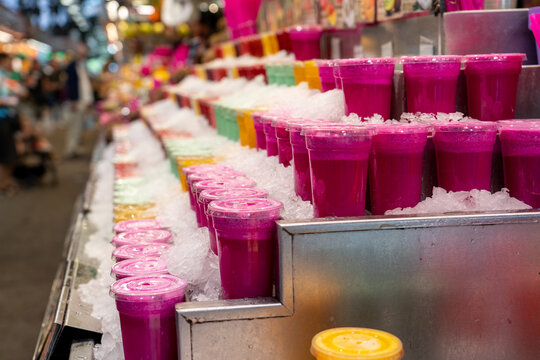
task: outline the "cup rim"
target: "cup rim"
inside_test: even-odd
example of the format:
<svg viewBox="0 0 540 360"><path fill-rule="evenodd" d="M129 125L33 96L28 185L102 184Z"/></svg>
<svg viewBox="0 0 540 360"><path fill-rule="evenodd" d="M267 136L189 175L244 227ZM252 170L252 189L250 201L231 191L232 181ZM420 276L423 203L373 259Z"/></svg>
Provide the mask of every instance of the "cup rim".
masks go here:
<svg viewBox="0 0 540 360"><path fill-rule="evenodd" d="M274 199L266 198L237 198L231 199L215 200L209 203L207 211L208 215L214 218L231 219L241 219L245 220L250 219L273 219L277 220L283 207L283 203ZM245 208L234 208L234 206L240 206L245 204Z"/></svg>
<svg viewBox="0 0 540 360"><path fill-rule="evenodd" d="M433 125L434 133L441 132L463 132L461 133L470 132L497 132L497 122L479 121L451 121L453 122L434 123L430 124Z"/></svg>
<svg viewBox="0 0 540 360"><path fill-rule="evenodd" d="M464 57L460 55L433 55L431 56L403 56L399 59L401 64L426 64L431 63L435 64L442 63L462 63Z"/></svg>
<svg viewBox="0 0 540 360"><path fill-rule="evenodd" d="M479 62L484 62L488 61L493 62L497 61L502 62L517 62L518 60L521 62L528 59L525 53L491 53L489 54L478 54L466 55L462 58L464 63Z"/></svg>

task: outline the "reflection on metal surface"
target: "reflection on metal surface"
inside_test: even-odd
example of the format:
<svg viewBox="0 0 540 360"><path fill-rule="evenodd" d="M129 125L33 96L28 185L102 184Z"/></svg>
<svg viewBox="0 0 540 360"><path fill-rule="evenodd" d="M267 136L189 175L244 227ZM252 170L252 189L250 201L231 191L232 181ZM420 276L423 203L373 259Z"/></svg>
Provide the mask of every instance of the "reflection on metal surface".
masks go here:
<svg viewBox="0 0 540 360"><path fill-rule="evenodd" d="M69 360L93 360L93 349L95 342L92 340L85 340L83 341L76 341L72 343L70 351Z"/></svg>
<svg viewBox="0 0 540 360"><path fill-rule="evenodd" d="M281 291L280 301L270 299L223 301L208 303L177 304L181 359L296 359L312 359L309 350L310 338L321 329L342 326L363 326L386 330L399 336L403 341L407 358L418 360L511 359L537 360L540 353L540 311L536 300L540 298L540 264L540 212L488 213L408 217L377 217L331 221L314 220L302 223L280 223Z"/></svg>

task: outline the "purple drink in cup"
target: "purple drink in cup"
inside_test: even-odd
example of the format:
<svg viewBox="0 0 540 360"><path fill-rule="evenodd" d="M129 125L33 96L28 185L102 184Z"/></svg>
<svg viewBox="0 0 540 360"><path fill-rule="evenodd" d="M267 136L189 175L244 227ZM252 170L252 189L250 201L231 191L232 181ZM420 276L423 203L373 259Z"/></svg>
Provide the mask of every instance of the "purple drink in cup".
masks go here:
<svg viewBox="0 0 540 360"><path fill-rule="evenodd" d="M165 230L141 230L139 231L133 231L120 233L113 237L112 242L116 247L127 245L138 244L163 243L170 243L172 235L169 231Z"/></svg>
<svg viewBox="0 0 540 360"><path fill-rule="evenodd" d="M302 61L321 58L321 44L322 28L317 25L309 26L306 25L302 26L297 26L289 28L289 33L293 52L295 56L296 60L300 60Z"/></svg>
<svg viewBox="0 0 540 360"><path fill-rule="evenodd" d="M455 112L457 87L458 78L460 73L462 57L453 55L449 56L420 56L402 57L401 60L403 67L406 89L407 105L407 111L413 113L432 113L436 114L438 112L451 113Z"/></svg>
<svg viewBox="0 0 540 360"><path fill-rule="evenodd" d="M185 290L187 286L187 282L175 276L169 275L153 275L151 276L140 276L124 278L115 282L111 287L111 295L116 299L116 306L119 312L125 360L151 359L156 360L172 360L177 359L177 339L175 315L175 304L184 301Z"/></svg>
<svg viewBox="0 0 540 360"><path fill-rule="evenodd" d="M268 191L263 189L245 188L220 188L218 189L213 189L203 190L199 195L199 202L202 206L202 210L201 210L206 217L206 225L209 231L210 243L212 251L216 254L218 254L218 250L214 227L211 218L207 213L209 203L216 200L220 200L240 198L268 198Z"/></svg>
<svg viewBox="0 0 540 360"><path fill-rule="evenodd" d="M266 136L264 132L264 126L262 117L265 113L252 113L252 116L254 124L256 138L257 150L266 150Z"/></svg>
<svg viewBox="0 0 540 360"><path fill-rule="evenodd" d="M289 133L287 129L287 124L288 120L285 118L277 118L272 121L272 125L275 129L276 136L278 148L278 155L279 163L286 167L290 166L290 162L292 159L292 149L289 136Z"/></svg>
<svg viewBox="0 0 540 360"><path fill-rule="evenodd" d="M334 124L333 126L325 125L306 126L304 130L309 157L311 173L312 197L315 217L325 217L334 216L343 217L364 215L368 162L371 145L372 130L366 127L356 125Z"/></svg>
<svg viewBox="0 0 540 360"><path fill-rule="evenodd" d="M369 167L369 178L371 211L373 215L383 215L385 211L397 208L413 207L421 200L422 178L422 171L424 150L431 127L423 124L388 124L374 127L375 132L372 138L372 148Z"/></svg>
<svg viewBox="0 0 540 360"><path fill-rule="evenodd" d="M321 87L322 93L336 88L336 81L334 77L334 61L323 60L321 61L317 61L317 65L319 70L319 75L321 82Z"/></svg>
<svg viewBox="0 0 540 360"><path fill-rule="evenodd" d="M334 62L333 70L333 74L335 82L335 88L339 90L342 90L342 82L339 70L339 67L337 63L338 62Z"/></svg>
<svg viewBox="0 0 540 360"><path fill-rule="evenodd" d="M496 139L497 127L495 123L472 121L454 122L433 124L434 131L433 138L436 154L438 185L448 191L469 191L474 189L485 190L490 190L492 161L492 155Z"/></svg>
<svg viewBox="0 0 540 360"><path fill-rule="evenodd" d="M278 156L278 148L276 135L275 130L272 126L272 121L277 117L270 115L263 115L262 117L263 127L266 139L266 146L267 156Z"/></svg>
<svg viewBox="0 0 540 360"><path fill-rule="evenodd" d="M540 207L540 120L518 120L514 121L501 121L499 127L502 149L505 187L509 189L510 195L522 201L536 209Z"/></svg>
<svg viewBox="0 0 540 360"><path fill-rule="evenodd" d="M207 171L205 172L199 172L193 173L188 176L186 180L188 191L190 203L192 210L196 211L197 204L196 199L194 196L194 191L192 185L197 182L204 180L215 179L234 179L240 176L242 177L246 176L242 173L237 171Z"/></svg>
<svg viewBox="0 0 540 360"><path fill-rule="evenodd" d="M468 107L468 115L473 118L485 121L493 121L514 118L519 76L525 54L487 54L485 55L473 55L465 56L465 73L467 85Z"/></svg>
<svg viewBox="0 0 540 360"><path fill-rule="evenodd" d="M337 64L342 82L342 88L345 98L345 106L346 114L355 113L361 118L373 116L375 114L379 114L385 119L390 118L393 78L396 59L392 58L369 58L367 59L351 59L339 60Z"/></svg>
<svg viewBox="0 0 540 360"><path fill-rule="evenodd" d="M276 237L276 226L275 221L280 218L281 203L271 199L249 198L247 199L239 199L217 200L210 203L208 207L208 213L211 218L215 228L218 246L221 279L224 299L263 297L272 296L274 265L274 256Z"/></svg>
<svg viewBox="0 0 540 360"><path fill-rule="evenodd" d="M142 258L129 259L118 262L112 267L111 274L117 280L128 277L147 275L155 275L168 274L167 262L164 258L154 257L148 257Z"/></svg>
<svg viewBox="0 0 540 360"><path fill-rule="evenodd" d="M114 227L114 231L117 233L136 231L143 230L159 230L164 228L157 220L153 219L138 219L134 220L128 220L117 223Z"/></svg>
<svg viewBox="0 0 540 360"><path fill-rule="evenodd" d="M160 243L155 243L151 244L137 244L125 245L117 248L113 251L112 255L115 262L119 262L125 260L137 258L150 257L159 257L167 253L171 246L170 244Z"/></svg>
<svg viewBox="0 0 540 360"><path fill-rule="evenodd" d="M194 197L197 204L197 208L196 213L198 226L201 227L207 226L207 219L206 214L200 201L199 200L199 196L202 191L211 189L228 188L253 188L256 186L256 182L248 178L243 176L244 177L238 177L234 179L218 180L220 179L210 180L206 180L195 183L193 186Z"/></svg>

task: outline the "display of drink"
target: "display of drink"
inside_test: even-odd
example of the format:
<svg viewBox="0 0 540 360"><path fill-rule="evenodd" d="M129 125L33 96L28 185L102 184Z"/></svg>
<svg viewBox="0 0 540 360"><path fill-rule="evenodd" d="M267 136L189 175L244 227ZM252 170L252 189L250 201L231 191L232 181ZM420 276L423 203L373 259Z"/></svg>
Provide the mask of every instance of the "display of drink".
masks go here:
<svg viewBox="0 0 540 360"><path fill-rule="evenodd" d="M288 122L287 130L288 129L290 136L290 141L292 148L293 157L294 183L295 193L305 201L312 201L312 193L310 169L308 151L306 147L306 141L305 136L302 132L302 128L307 125L321 124L321 121L302 119L293 119Z"/></svg>
<svg viewBox="0 0 540 360"><path fill-rule="evenodd" d="M118 262L111 267L111 276L115 277L117 280L128 277L147 275L155 275L168 274L167 266L167 262L164 258L156 257L147 257L141 258L129 259Z"/></svg>
<svg viewBox="0 0 540 360"><path fill-rule="evenodd" d="M448 191L469 191L474 189L485 190L490 190L492 161L492 155L496 139L497 128L496 124L476 121L459 121L461 122L439 123L433 125L434 131L433 138L436 154L438 185Z"/></svg>
<svg viewBox="0 0 540 360"><path fill-rule="evenodd" d="M206 217L206 221L203 225L207 226L209 231L210 243L212 251L216 254L218 254L218 250L214 227L210 217L207 213L209 202L216 200L220 200L240 198L268 198L268 191L263 189L245 188L219 188L217 189L213 189L203 190L199 195L198 200L200 204L202 216Z"/></svg>
<svg viewBox="0 0 540 360"><path fill-rule="evenodd" d="M470 55L464 57L465 67L465 73L467 84L468 108L468 115L473 118L485 121L494 121L514 118L519 77L525 54L488 54L484 55Z"/></svg>
<svg viewBox="0 0 540 360"><path fill-rule="evenodd" d="M164 243L152 243L146 244L138 244L124 245L116 248L112 253L113 259L117 262L130 259L149 257L159 257L167 253L171 246L170 244Z"/></svg>
<svg viewBox="0 0 540 360"><path fill-rule="evenodd" d="M212 201L208 207L208 214L212 219L216 234L220 267L220 272L224 299L263 297L272 296L274 265L274 256L276 236L276 226L275 221L280 218L281 203L271 199L250 198L246 199L233 199Z"/></svg>
<svg viewBox="0 0 540 360"><path fill-rule="evenodd" d="M336 81L334 77L334 61L323 60L321 61L317 61L317 63L321 85L321 90L324 92L335 89L336 87Z"/></svg>
<svg viewBox="0 0 540 360"><path fill-rule="evenodd" d="M275 128L275 132L277 140L278 152L279 163L286 167L290 166L290 162L292 159L292 149L287 128L288 118L279 117L274 119L271 124Z"/></svg>
<svg viewBox="0 0 540 360"><path fill-rule="evenodd" d="M278 156L278 147L275 129L272 126L272 121L277 117L266 114L262 116L263 127L266 139L266 146L267 156Z"/></svg>
<svg viewBox="0 0 540 360"><path fill-rule="evenodd" d="M266 150L266 136L264 132L264 126L262 116L265 114L261 112L257 112L252 114L253 121L254 125L256 139L257 149L260 150Z"/></svg>
<svg viewBox="0 0 540 360"><path fill-rule="evenodd" d="M447 55L441 56L418 56L402 57L401 62L403 65L403 69L406 89L407 111L413 113L431 113L435 114L439 112L451 113L455 112L458 77L460 73L462 58L461 56Z"/></svg>
<svg viewBox="0 0 540 360"><path fill-rule="evenodd" d="M306 126L304 130L309 157L311 174L312 197L315 217L321 217L336 216L340 217L364 215L368 162L371 145L371 138L372 130L362 126L355 125L335 124L334 126L324 125Z"/></svg>
<svg viewBox="0 0 540 360"><path fill-rule="evenodd" d="M499 123L499 130L502 149L505 187L509 189L510 195L522 201L536 209L540 208L540 119L538 120L527 120L505 121Z"/></svg>
<svg viewBox="0 0 540 360"><path fill-rule="evenodd" d="M318 360L399 360L403 358L404 354L402 342L396 336L384 331L364 328L358 328L346 327L344 328L335 328L322 331L313 337L311 345L311 354Z"/></svg>
<svg viewBox="0 0 540 360"><path fill-rule="evenodd" d="M119 233L113 237L112 242L116 247L127 245L139 244L160 243L168 243L171 241L172 235L169 231L161 229L151 229L147 230L130 231Z"/></svg>
<svg viewBox="0 0 540 360"><path fill-rule="evenodd" d="M136 231L145 230L161 230L166 228L160 224L157 220L153 219L142 219L140 220L129 220L117 223L114 227L114 231L117 233Z"/></svg>
<svg viewBox="0 0 540 360"><path fill-rule="evenodd" d="M388 210L415 206L421 200L423 160L424 156L424 150L431 127L423 124L393 124L376 126L374 130L369 168L369 180L371 211L373 215L382 215Z"/></svg>
<svg viewBox="0 0 540 360"><path fill-rule="evenodd" d="M291 27L289 30L289 34L294 55L297 60L305 61L306 60L317 59L321 57L321 43L322 27L317 25L311 26L304 26Z"/></svg>
<svg viewBox="0 0 540 360"><path fill-rule="evenodd" d="M187 286L187 282L175 276L169 275L154 275L150 276L140 276L124 278L115 282L111 287L110 291L116 302L116 306L119 313L124 353L124 359L129 360L151 359L156 360L174 360L178 357L175 312L175 304L184 301L185 290Z"/></svg>
<svg viewBox="0 0 540 360"><path fill-rule="evenodd" d="M380 114L385 120L390 118L393 79L396 59L392 58L367 58L365 59L352 59L338 60L339 74L342 81L342 88L345 98L345 106L346 114L355 113L361 118L373 116L375 114Z"/></svg>
<svg viewBox="0 0 540 360"><path fill-rule="evenodd" d="M238 177L233 179L225 179L221 180L217 179L200 181L194 184L193 185L193 192L195 201L197 205L196 209L196 213L197 223L199 227L207 226L207 219L206 214L199 200L199 194L205 190L225 188L253 188L256 186L256 182L246 177Z"/></svg>
<svg viewBox="0 0 540 360"><path fill-rule="evenodd" d="M224 172L229 171L233 171L235 170L228 166L213 164L202 164L196 165L181 168L181 176L184 180L183 183L183 190L188 192L187 181L187 176L192 175L190 174L211 171L220 171ZM185 190L184 188L185 183Z"/></svg>
<svg viewBox="0 0 540 360"><path fill-rule="evenodd" d="M198 172L190 174L187 179L187 183L190 203L192 210L196 210L197 204L194 193L193 186L194 183L204 180L216 179L220 180L231 179L235 179L239 177L246 177L243 173L236 171L231 171L227 170L223 171L213 170L209 170L205 172Z"/></svg>

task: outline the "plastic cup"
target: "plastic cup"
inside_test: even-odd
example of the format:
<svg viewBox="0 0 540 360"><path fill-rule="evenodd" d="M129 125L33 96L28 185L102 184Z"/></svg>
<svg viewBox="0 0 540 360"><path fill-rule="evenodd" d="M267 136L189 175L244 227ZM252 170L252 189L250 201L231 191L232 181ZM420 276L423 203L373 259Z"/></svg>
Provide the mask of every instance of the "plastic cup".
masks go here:
<svg viewBox="0 0 540 360"><path fill-rule="evenodd" d="M286 167L290 166L290 162L292 159L292 147L290 142L289 133L287 127L288 119L282 118L276 118L271 123L275 130L275 135L277 139L278 153L279 163Z"/></svg>
<svg viewBox="0 0 540 360"><path fill-rule="evenodd" d="M278 151L278 147L276 133L274 127L272 127L272 121L277 117L270 115L263 115L262 117L263 127L266 139L266 146L267 156L278 156L279 152Z"/></svg>
<svg viewBox="0 0 540 360"><path fill-rule="evenodd" d="M232 171L227 170L223 171L215 170L209 170L204 172L199 172L190 174L187 178L187 183L190 203L191 209L196 211L197 207L197 204L192 185L197 182L204 180L211 179L234 179L240 176L242 177L246 176L242 173L237 171L232 170Z"/></svg>
<svg viewBox="0 0 540 360"><path fill-rule="evenodd" d="M502 149L505 187L509 189L510 195L522 201L536 209L540 207L540 120L520 120L515 121L507 121L501 122L499 127Z"/></svg>
<svg viewBox="0 0 540 360"><path fill-rule="evenodd" d="M339 90L342 90L342 82L339 70L339 65L338 67L337 63L334 63L333 69L333 73L335 82L335 88Z"/></svg>
<svg viewBox="0 0 540 360"><path fill-rule="evenodd" d="M149 257L159 257L163 255L170 249L171 245L164 243L151 243L149 244L134 244L121 246L115 249L112 254L114 261L119 262L125 260L138 258Z"/></svg>
<svg viewBox="0 0 540 360"><path fill-rule="evenodd" d="M324 61L318 61L317 63L321 85L321 90L324 92L335 89L336 87L336 81L334 77L334 61L322 60Z"/></svg>
<svg viewBox="0 0 540 360"><path fill-rule="evenodd" d="M303 61L313 59L317 59L321 57L321 42L322 28L319 26L305 26L290 27L289 32L292 49L296 59Z"/></svg>
<svg viewBox="0 0 540 360"><path fill-rule="evenodd" d="M364 215L368 162L371 144L371 138L372 130L362 126L335 124L334 126L324 125L306 126L304 130L309 157L311 173L312 196L315 217L321 217L336 216L340 217Z"/></svg>
<svg viewBox="0 0 540 360"><path fill-rule="evenodd" d="M514 118L519 76L525 54L490 54L486 55L475 55L465 56L465 73L467 85L468 112L470 117L484 121L493 121Z"/></svg>
<svg viewBox="0 0 540 360"><path fill-rule="evenodd" d="M469 191L473 189L490 190L492 161L492 155L496 139L497 127L496 123L487 123L476 121L463 121L438 124L433 124L434 131L433 140L435 146L437 167L438 185L448 191Z"/></svg>
<svg viewBox="0 0 540 360"><path fill-rule="evenodd" d="M187 282L175 276L169 275L155 275L151 276L140 276L124 278L115 282L111 287L111 295L116 299L116 306L119 311L124 353L124 359L129 360L149 359L170 360L177 359L177 337L175 315L175 304L184 301L185 290L187 286Z"/></svg>
<svg viewBox="0 0 540 360"><path fill-rule="evenodd" d="M413 207L421 201L422 177L424 150L431 127L424 124L397 124L393 125L384 125L376 126L372 141L372 148L369 167L369 179L371 211L373 215L383 215L385 211L397 208Z"/></svg>
<svg viewBox="0 0 540 360"><path fill-rule="evenodd" d="M214 227L211 218L207 213L209 203L213 201L218 200L241 198L268 198L268 191L263 189L245 188L219 188L217 189L210 189L202 191L199 195L199 202L202 207L202 212L206 219L206 225L209 231L210 243L212 251L216 254L218 254L218 250Z"/></svg>
<svg viewBox="0 0 540 360"><path fill-rule="evenodd" d="M117 233L137 231L144 230L161 230L166 228L160 224L157 220L153 219L138 219L136 220L130 220L124 221L117 223L114 227L114 231Z"/></svg>
<svg viewBox="0 0 540 360"><path fill-rule="evenodd" d="M321 81L319 75L319 70L315 61L313 60L308 60L310 61L305 61L305 67L306 79L308 83L308 85L310 89L314 89L321 90Z"/></svg>
<svg viewBox="0 0 540 360"><path fill-rule="evenodd" d="M407 107L407 111L413 113L431 113L435 114L438 112L451 113L455 112L457 87L458 78L460 73L462 58L461 56L448 55L450 56L420 56L402 57L401 60L403 67L406 89Z"/></svg>
<svg viewBox="0 0 540 360"><path fill-rule="evenodd" d="M294 184L295 192L303 201L312 201L312 192L310 172L309 159L305 136L302 132L302 128L305 126L320 124L320 121L304 119L292 119L288 124L288 129L290 136L290 141L292 148L293 158Z"/></svg>
<svg viewBox="0 0 540 360"><path fill-rule="evenodd" d="M148 230L131 231L119 233L113 237L112 242L116 247L127 245L139 244L162 243L168 243L171 241L172 235L169 231L160 229L152 229Z"/></svg>
<svg viewBox="0 0 540 360"><path fill-rule="evenodd" d="M148 257L142 258L129 259L118 262L112 266L111 275L117 280L128 277L147 275L155 275L168 274L167 263L165 259L157 257Z"/></svg>
<svg viewBox="0 0 540 360"><path fill-rule="evenodd" d="M295 84L298 85L303 82L306 82L307 80L306 78L305 67L304 63L301 61L295 61L293 68L293 71L295 80Z"/></svg>
<svg viewBox="0 0 540 360"><path fill-rule="evenodd" d="M214 170L226 172L227 171L235 171L231 167L210 163L212 164L202 164L189 166L179 169L181 173L181 177L184 179L182 184L184 190L184 183L185 185L185 190L183 191L188 191L187 182L187 176L188 176L194 173L202 173L208 171L214 171Z"/></svg>
<svg viewBox="0 0 540 360"><path fill-rule="evenodd" d="M266 136L264 132L264 126L262 116L265 114L263 113L257 112L259 113L253 113L252 116L253 119L256 138L257 149L260 150L266 150Z"/></svg>
<svg viewBox="0 0 540 360"><path fill-rule="evenodd" d="M403 358L404 353L402 343L399 338L389 333L378 330L363 328L335 328L322 331L313 337L311 345L311 354L318 360L399 360Z"/></svg>
<svg viewBox="0 0 540 360"><path fill-rule="evenodd" d="M218 247L221 279L224 299L264 297L272 296L274 265L274 256L276 236L276 226L275 221L280 218L281 203L271 199L249 198L247 199L237 199L219 200L211 202L208 207L208 214L211 218L215 228Z"/></svg>
<svg viewBox="0 0 540 360"><path fill-rule="evenodd" d="M199 195L202 191L211 189L228 188L253 188L256 186L256 182L244 176L243 176L232 179L215 179L199 181L193 185L193 191L195 200L197 205L196 210L196 217L198 226L201 227L207 226L207 217L202 205L199 201Z"/></svg>
<svg viewBox="0 0 540 360"><path fill-rule="evenodd" d="M345 106L346 114L355 113L361 118L373 116L375 114L380 114L385 120L390 118L393 79L396 59L392 58L370 58L366 59L351 59L341 60L337 62L342 83L345 99Z"/></svg>

